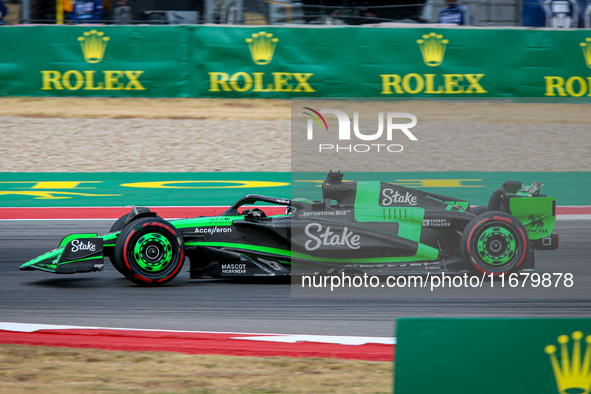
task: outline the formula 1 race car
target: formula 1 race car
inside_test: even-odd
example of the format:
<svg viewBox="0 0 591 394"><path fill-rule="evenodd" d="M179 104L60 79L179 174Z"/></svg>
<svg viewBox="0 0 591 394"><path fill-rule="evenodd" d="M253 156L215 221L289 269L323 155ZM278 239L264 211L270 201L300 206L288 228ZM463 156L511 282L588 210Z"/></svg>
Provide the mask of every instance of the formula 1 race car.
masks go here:
<svg viewBox="0 0 591 394"><path fill-rule="evenodd" d="M262 276L287 276L296 271L313 273L322 272L334 273L349 270L382 275L428 272L459 272L464 270L495 275L534 268L535 250L556 250L559 244L558 234L552 234L556 218L556 198L540 194L542 183L525 186L516 181L507 181L491 195L488 206L471 207L468 201L378 181L342 182L343 173L329 172L322 186L322 200L287 199L247 194L219 216L165 221L147 208L136 207L115 222L107 235L73 234L64 237L58 248L21 265L20 270L39 270L60 274L99 271L104 269L104 257L108 257L115 268L129 280L139 285L150 286L162 285L172 280L180 271L187 256L190 261L190 278ZM278 206L284 214L268 215L264 211ZM259 208L245 209L245 205L258 204Z"/></svg>

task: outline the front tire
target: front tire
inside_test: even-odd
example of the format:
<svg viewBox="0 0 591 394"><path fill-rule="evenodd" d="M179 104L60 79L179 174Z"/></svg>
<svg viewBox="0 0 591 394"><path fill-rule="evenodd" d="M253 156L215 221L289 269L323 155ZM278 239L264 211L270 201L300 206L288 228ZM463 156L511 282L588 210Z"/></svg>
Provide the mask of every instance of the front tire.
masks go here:
<svg viewBox="0 0 591 394"><path fill-rule="evenodd" d="M177 276L181 269L184 261L184 244L182 236L176 228L166 221L159 218L150 217L131 222L123 229L116 242L114 254L116 268L130 281L141 286L160 286L169 282Z"/></svg>
<svg viewBox="0 0 591 394"><path fill-rule="evenodd" d="M119 218L110 228L109 233L119 232L123 230L124 225L131 213L128 213ZM109 259L113 267L119 272L124 275L125 275L121 268L116 262L114 252L114 248L109 250L111 252L105 252L105 256ZM153 217L161 219L157 214Z"/></svg>
<svg viewBox="0 0 591 394"><path fill-rule="evenodd" d="M122 230L122 227L124 223L127 219L130 214L131 213L128 213L119 218L111 227L109 231L109 233L117 232ZM114 249L113 251L109 253L105 253L106 256L110 261L113 267L120 273L124 275L125 275L121 268L119 266L116 262L114 255Z"/></svg>
<svg viewBox="0 0 591 394"><path fill-rule="evenodd" d="M497 275L517 271L528 255L530 247L527 233L522 223L511 215L498 211L490 211L479 215L468 224L462 234L460 246L463 259L471 272Z"/></svg>

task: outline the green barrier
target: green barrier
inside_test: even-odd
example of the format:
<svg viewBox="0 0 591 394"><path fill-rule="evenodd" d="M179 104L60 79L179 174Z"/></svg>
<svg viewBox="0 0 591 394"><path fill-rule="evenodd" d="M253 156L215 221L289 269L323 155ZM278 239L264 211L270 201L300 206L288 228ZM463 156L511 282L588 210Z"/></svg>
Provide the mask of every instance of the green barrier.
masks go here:
<svg viewBox="0 0 591 394"><path fill-rule="evenodd" d="M316 97L426 97L437 98L520 97L591 98L591 32L583 30L556 31L546 30L445 28L283 27L156 26L19 26L0 29L0 94L42 96L69 95L94 96L205 97L240 97L287 98L303 96Z"/></svg>
<svg viewBox="0 0 591 394"><path fill-rule="evenodd" d="M591 319L486 319L464 318L407 318L398 320L394 394L471 393L488 394L509 393L524 394L589 393L591 386Z"/></svg>
<svg viewBox="0 0 591 394"><path fill-rule="evenodd" d="M170 206L228 205L247 194L261 194L284 198L290 198L292 192L291 173L234 173L220 172L216 173L0 173L0 207L123 206L127 205ZM505 180L518 180L527 185L537 181L545 183L542 192L557 198L558 206L571 205L590 205L591 185L588 181L591 175L587 172L549 173L535 173L437 172L407 172L403 173L345 173L345 180L382 180L410 187L469 200L474 205L486 205L492 192L501 187ZM297 176L304 182L296 181L298 196L317 200L321 199L321 184L325 177L325 172Z"/></svg>
<svg viewBox="0 0 591 394"><path fill-rule="evenodd" d="M106 26L88 27L60 26L30 26L26 27L12 27L0 32L2 59L0 65L0 93L4 95L59 96L146 96L175 97L188 95L189 48L188 37L184 29L172 26L162 26L158 28L125 26L112 27Z"/></svg>

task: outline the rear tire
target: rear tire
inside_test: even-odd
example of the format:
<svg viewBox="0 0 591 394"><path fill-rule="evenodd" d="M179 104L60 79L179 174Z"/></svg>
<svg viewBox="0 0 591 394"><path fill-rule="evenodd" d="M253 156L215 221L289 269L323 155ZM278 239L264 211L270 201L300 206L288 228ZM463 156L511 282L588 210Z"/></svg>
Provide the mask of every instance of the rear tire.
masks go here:
<svg viewBox="0 0 591 394"><path fill-rule="evenodd" d="M527 258L530 248L527 233L521 222L511 215L497 211L482 213L472 220L466 227L462 235L460 244L462 256L471 272L479 274L483 273L496 275L517 271Z"/></svg>
<svg viewBox="0 0 591 394"><path fill-rule="evenodd" d="M169 282L177 276L181 269L184 261L184 244L182 236L176 228L166 221L156 217L148 217L129 223L122 231L117 240L114 255L114 265L129 281L141 286L161 286Z"/></svg>

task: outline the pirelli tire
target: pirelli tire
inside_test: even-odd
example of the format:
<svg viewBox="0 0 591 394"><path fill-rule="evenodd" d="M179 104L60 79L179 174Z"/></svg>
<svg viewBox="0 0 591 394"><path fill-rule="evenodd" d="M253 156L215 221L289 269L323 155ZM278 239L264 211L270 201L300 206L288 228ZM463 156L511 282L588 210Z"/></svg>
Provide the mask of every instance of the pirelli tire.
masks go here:
<svg viewBox="0 0 591 394"><path fill-rule="evenodd" d="M116 242L114 256L116 268L130 281L141 286L161 286L173 280L181 270L185 258L183 238L179 231L165 220L155 217L147 217L130 223L123 229Z"/></svg>
<svg viewBox="0 0 591 394"><path fill-rule="evenodd" d="M496 275L518 271L527 258L530 252L529 241L526 230L521 222L514 217L506 213L498 211L490 211L481 214L474 218L466 227L462 234L460 246L462 255L469 271L479 274L483 273Z"/></svg>
<svg viewBox="0 0 591 394"><path fill-rule="evenodd" d="M111 227L109 231L109 233L114 233L112 232L120 231L123 224L127 219L130 214L128 213L119 218ZM122 269L116 261L114 253L114 247L110 253L105 251L105 255L110 261L112 265L119 273L124 274L123 270Z"/></svg>
<svg viewBox="0 0 591 394"><path fill-rule="evenodd" d="M117 232L122 230L125 222L131 213L128 213L119 218L118 220L114 222L109 231L109 233ZM114 255L114 247L110 252L106 252L104 256L108 257L111 263L116 270L122 274L123 274L122 268L117 264ZM160 218L159 216L155 216L155 217Z"/></svg>

